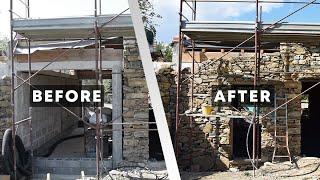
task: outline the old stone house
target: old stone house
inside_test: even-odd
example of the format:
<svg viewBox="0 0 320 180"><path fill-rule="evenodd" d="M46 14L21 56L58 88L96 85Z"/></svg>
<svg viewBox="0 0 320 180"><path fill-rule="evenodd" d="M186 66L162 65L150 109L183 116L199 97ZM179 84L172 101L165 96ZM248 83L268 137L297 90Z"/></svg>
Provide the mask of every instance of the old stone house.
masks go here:
<svg viewBox="0 0 320 180"><path fill-rule="evenodd" d="M181 81L180 108L180 119L176 135L178 148L178 163L182 169L199 171L216 170L223 170L232 167L237 167L241 169L251 168L251 164L248 158L245 139L247 134L249 124L245 119L251 117L250 112L240 109L236 110L229 106L218 106L213 103L213 92L217 85L228 85L229 87L246 86L253 87L254 53L249 50L232 52L223 58L216 60L226 52L220 50L213 52L196 52L195 62L194 93L193 105L191 105L191 70L190 56L187 52L183 53L183 57L188 57L186 61L183 60L183 68ZM320 50L318 46L305 45L296 43L281 43L278 49L274 51L264 51L261 56L260 77L260 84L265 85L273 89L276 97L286 97L288 101L318 82L320 70L319 66L320 58L319 54ZM317 86L305 94L296 98L287 105L287 113L284 109L276 111L278 115L287 116L289 137L289 148L292 156L319 156L317 142L310 140L317 136L319 120L317 122L318 92L319 88ZM271 161L274 148L274 123L275 115L273 113L259 121L257 150L260 162ZM163 88L164 106L168 108L168 114L173 134L175 133L175 79L176 73L174 68L167 66L159 70L159 84ZM201 113L201 107L204 103L214 105L214 116L208 117L196 116L192 119L184 112L190 113L191 106L195 107L192 112ZM260 117L282 104L286 100L278 100L277 104L267 107L260 107ZM249 142L250 154L252 146L252 134L250 131ZM286 149L279 149L278 154L286 155ZM307 103L307 106L302 106L303 102ZM285 130L276 131L280 134ZM288 160L287 158L276 160Z"/></svg>

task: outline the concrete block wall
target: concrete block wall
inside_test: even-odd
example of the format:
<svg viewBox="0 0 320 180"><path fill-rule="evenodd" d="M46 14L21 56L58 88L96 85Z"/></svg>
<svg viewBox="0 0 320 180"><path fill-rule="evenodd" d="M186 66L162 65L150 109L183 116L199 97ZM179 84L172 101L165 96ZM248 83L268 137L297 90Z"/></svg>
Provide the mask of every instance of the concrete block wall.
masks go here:
<svg viewBox="0 0 320 180"><path fill-rule="evenodd" d="M10 100L11 102L11 78L7 77L5 77L0 79L0 139L2 139L4 133L7 128L11 128L11 123L12 117L11 119L12 114L12 110Z"/></svg>
<svg viewBox="0 0 320 180"><path fill-rule="evenodd" d="M66 111L60 107L32 107L31 115L32 117L32 128L33 148L36 149L49 142L55 138L59 138L62 133L68 129L68 132L72 132L72 128L76 125L76 118ZM29 109L30 105L29 98L29 85L24 85L16 91L16 121L27 118L29 115ZM31 82L34 85L57 85L74 84L79 83L78 79L62 77L50 75L38 75L33 78ZM28 122L18 125L17 133L22 139L26 147L30 147L30 130ZM79 108L68 108L80 116L81 109ZM25 80L28 75L27 73L19 73ZM18 84L22 83L18 80Z"/></svg>
<svg viewBox="0 0 320 180"><path fill-rule="evenodd" d="M123 122L149 122L148 96L148 91L145 78L141 60L139 54L137 43L135 38L125 38L123 43L124 45L124 58L123 81ZM147 161L149 157L149 143L148 124L136 124L132 125L124 125L123 148L123 159L126 161L138 162ZM141 131L142 128L145 131Z"/></svg>
<svg viewBox="0 0 320 180"><path fill-rule="evenodd" d="M83 171L84 171L86 175L95 175L96 173L96 159L94 158L49 158L36 157L33 161L34 174L48 174L46 173L65 175L80 175L82 170ZM105 168L109 169L112 168L112 161L110 160L104 160L103 163Z"/></svg>

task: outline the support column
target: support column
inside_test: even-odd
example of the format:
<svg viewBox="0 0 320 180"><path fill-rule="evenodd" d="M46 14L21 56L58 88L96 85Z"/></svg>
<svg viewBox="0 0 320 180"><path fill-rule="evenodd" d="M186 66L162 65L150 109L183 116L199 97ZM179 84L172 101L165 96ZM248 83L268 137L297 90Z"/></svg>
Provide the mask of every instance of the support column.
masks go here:
<svg viewBox="0 0 320 180"><path fill-rule="evenodd" d="M112 142L112 164L113 168L116 168L118 164L122 161L122 151L123 153L122 144L123 144L122 137L122 131L118 130L122 129L122 125L119 123L122 123L122 73L122 69L120 65L114 65L112 69L112 117L113 121L112 130L113 128L112 137L113 141Z"/></svg>
<svg viewBox="0 0 320 180"><path fill-rule="evenodd" d="M136 39L133 37L124 37L123 42L124 48L123 83L123 121L127 124L123 125L124 130L123 143L123 160L136 163L141 162L147 162L149 158L149 124L148 126L149 117L148 90L140 56Z"/></svg>

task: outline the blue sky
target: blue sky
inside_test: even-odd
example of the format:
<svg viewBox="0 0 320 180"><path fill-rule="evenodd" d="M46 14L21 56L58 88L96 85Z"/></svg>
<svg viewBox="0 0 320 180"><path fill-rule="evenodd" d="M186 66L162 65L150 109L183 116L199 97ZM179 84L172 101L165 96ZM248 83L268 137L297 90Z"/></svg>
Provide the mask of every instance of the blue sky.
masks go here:
<svg viewBox="0 0 320 180"><path fill-rule="evenodd" d="M56 1L48 0L30 0L31 6L31 16L35 18L63 16L91 15L93 12L93 0L54 0ZM255 4L239 3L198 3L198 20L204 20L208 21L213 20L222 20L253 21L255 17ZM163 18L158 21L159 26L157 28L157 40L169 43L171 42L173 36L178 35L179 17L178 13L179 11L179 4L180 0L150 0L154 5L156 12L160 14ZM267 22L273 22L304 5L302 4L263 4L263 20ZM288 19L289 22L311 22L320 23L320 5L312 5ZM8 36L9 32L9 15L8 11L9 7L9 0L2 0L0 8L0 37ZM128 7L127 0L102 0L103 9L103 13L118 13ZM18 5L19 0L14 0L16 10L19 14L23 14L24 10L21 5ZM184 13L190 17L190 10L186 7ZM283 0L277 0L281 2Z"/></svg>
<svg viewBox="0 0 320 180"><path fill-rule="evenodd" d="M209 20L216 21L221 20L230 21L234 20L241 21L255 21L255 4L240 3L242 4L228 3L198 3L198 20L211 21ZM172 37L178 33L178 22L179 18L178 14L179 10L178 0L163 0L168 2L168 4L161 3L159 4L155 3L156 10L164 17L160 21L160 25L158 29L157 39L161 41L168 42L172 41ZM262 20L266 22L274 22L290 13L304 5L300 4L263 4L262 11ZM291 22L305 22L320 23L320 5L311 5L300 12L287 19L286 21ZM190 15L190 11L189 13L187 6L185 9L186 14Z"/></svg>

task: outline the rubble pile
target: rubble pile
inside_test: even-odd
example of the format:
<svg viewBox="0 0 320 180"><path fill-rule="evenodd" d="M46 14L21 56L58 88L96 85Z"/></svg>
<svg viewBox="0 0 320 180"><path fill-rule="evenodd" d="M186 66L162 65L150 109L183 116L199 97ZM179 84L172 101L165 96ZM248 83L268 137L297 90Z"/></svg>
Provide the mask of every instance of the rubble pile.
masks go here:
<svg viewBox="0 0 320 180"><path fill-rule="evenodd" d="M168 175L167 175L166 171L154 171L146 168L136 167L134 168L123 168L109 171L109 174L102 179L105 180L111 180L115 179L120 180L124 180L143 179L153 179L157 180L161 179L163 180L168 179Z"/></svg>

